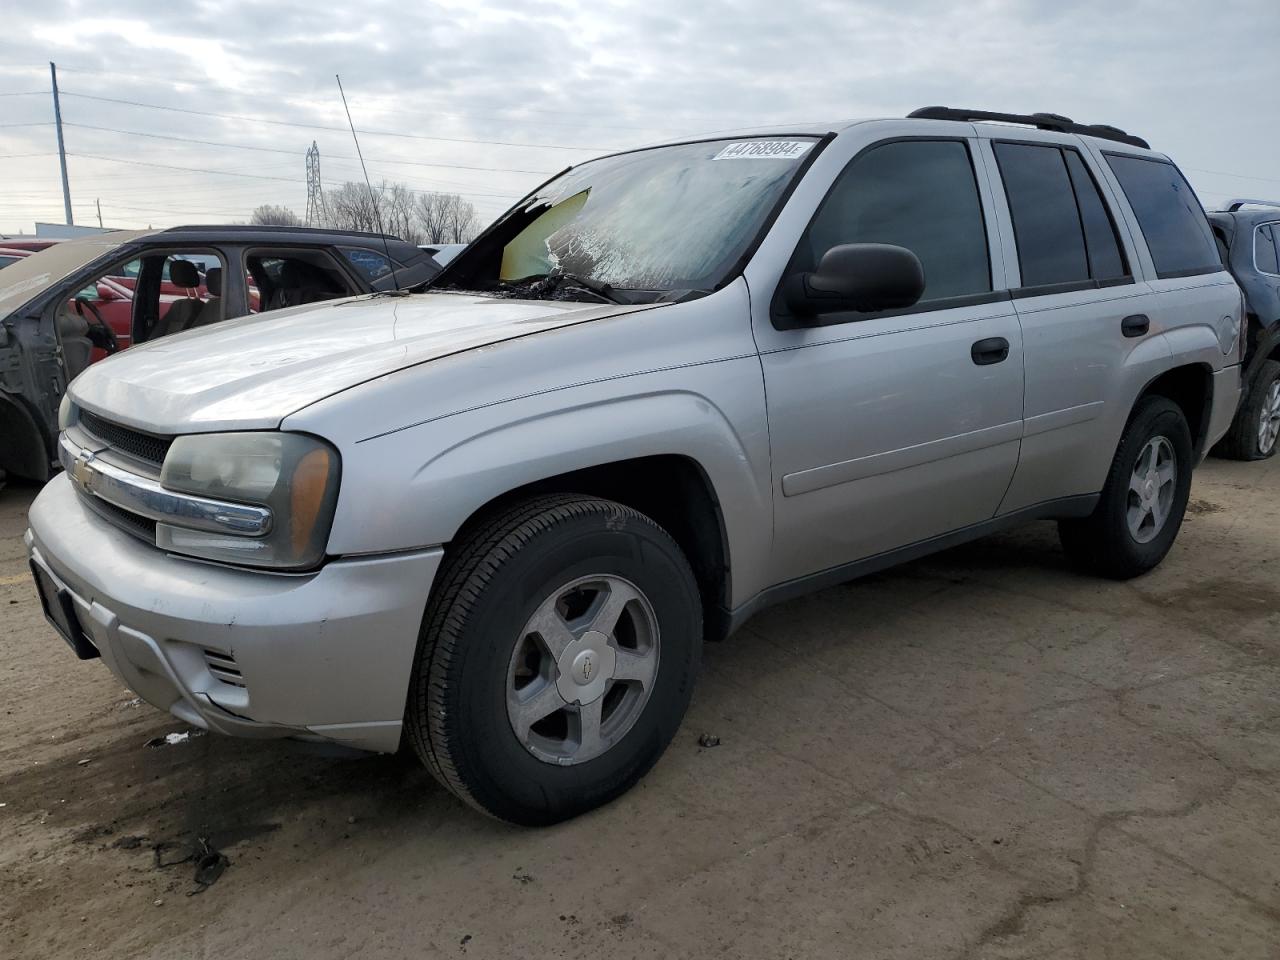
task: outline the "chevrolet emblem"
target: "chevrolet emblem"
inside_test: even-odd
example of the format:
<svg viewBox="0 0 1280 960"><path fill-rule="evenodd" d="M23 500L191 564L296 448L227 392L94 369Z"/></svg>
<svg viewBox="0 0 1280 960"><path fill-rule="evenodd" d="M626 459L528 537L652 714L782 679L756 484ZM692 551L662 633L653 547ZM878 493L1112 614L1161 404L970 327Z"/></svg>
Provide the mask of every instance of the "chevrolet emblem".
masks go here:
<svg viewBox="0 0 1280 960"><path fill-rule="evenodd" d="M70 471L71 479L79 488L87 493L90 489L90 483L95 471L90 464L95 454L88 451L81 451L72 463Z"/></svg>

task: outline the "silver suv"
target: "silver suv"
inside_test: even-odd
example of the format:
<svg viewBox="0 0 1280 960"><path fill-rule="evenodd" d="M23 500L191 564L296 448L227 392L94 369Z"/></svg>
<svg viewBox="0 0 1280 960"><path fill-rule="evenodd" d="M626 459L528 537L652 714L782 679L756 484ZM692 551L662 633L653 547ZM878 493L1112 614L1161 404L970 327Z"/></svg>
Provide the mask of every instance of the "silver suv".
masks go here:
<svg viewBox="0 0 1280 960"><path fill-rule="evenodd" d="M524 198L446 268L426 292L378 294L233 320L138 347L89 369L72 384L61 418L61 474L35 500L26 541L47 615L82 658L97 656L140 697L192 724L244 737L291 736L394 752L405 738L444 785L481 811L522 824L552 823L611 800L639 779L671 741L689 702L704 638L722 638L763 606L1035 518L1058 518L1067 555L1101 576L1131 578L1159 564L1180 529L1194 466L1228 428L1238 400L1242 295L1222 265L1202 209L1175 165L1134 136L1049 115L1018 116L926 107L911 117L747 133L618 153L563 172Z"/></svg>

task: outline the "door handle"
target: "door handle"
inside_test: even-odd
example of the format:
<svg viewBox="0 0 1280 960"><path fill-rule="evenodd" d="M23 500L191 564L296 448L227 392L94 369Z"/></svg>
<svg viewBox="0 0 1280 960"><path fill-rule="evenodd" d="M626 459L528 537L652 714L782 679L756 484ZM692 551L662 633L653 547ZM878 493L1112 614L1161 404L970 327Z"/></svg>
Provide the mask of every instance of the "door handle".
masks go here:
<svg viewBox="0 0 1280 960"><path fill-rule="evenodd" d="M1150 329L1150 320L1145 314L1136 314L1125 317L1122 321L1121 326L1124 337L1130 338L1136 338L1146 335Z"/></svg>
<svg viewBox="0 0 1280 960"><path fill-rule="evenodd" d="M973 344L971 350L972 361L977 365L989 365L1002 362L1009 356L1010 346L1009 341L1002 337L993 337L980 340Z"/></svg>

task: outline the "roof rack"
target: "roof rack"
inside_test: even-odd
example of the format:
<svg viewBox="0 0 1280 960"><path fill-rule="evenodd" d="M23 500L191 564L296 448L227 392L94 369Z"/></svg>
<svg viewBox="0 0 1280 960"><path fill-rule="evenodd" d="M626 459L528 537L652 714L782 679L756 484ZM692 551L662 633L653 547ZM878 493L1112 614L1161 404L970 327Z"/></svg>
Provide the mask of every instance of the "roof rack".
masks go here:
<svg viewBox="0 0 1280 960"><path fill-rule="evenodd" d="M1242 198L1229 200L1222 209L1225 212L1237 212L1242 206L1249 205L1254 205L1276 207L1280 207L1280 202L1257 199L1247 199Z"/></svg>
<svg viewBox="0 0 1280 960"><path fill-rule="evenodd" d="M1074 133L1119 142L1150 150L1149 143L1116 127L1103 124L1079 124L1065 116L1049 113L1037 113L1025 115L929 105L911 112L908 118L968 121L984 121L1028 125L1040 129L1066 133Z"/></svg>

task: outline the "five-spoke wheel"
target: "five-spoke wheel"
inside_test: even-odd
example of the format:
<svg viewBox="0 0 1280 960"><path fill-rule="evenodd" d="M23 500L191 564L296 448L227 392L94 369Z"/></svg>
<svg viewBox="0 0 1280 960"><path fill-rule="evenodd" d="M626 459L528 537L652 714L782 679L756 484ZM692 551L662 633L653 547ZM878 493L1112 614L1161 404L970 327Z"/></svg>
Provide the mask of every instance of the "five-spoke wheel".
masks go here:
<svg viewBox="0 0 1280 960"><path fill-rule="evenodd" d="M406 731L419 756L446 787L481 811L521 824L548 824L587 811L623 793L651 767L674 735L689 702L702 642L702 608L698 585L682 551L669 534L648 517L616 502L588 497L555 494L519 502L464 531L448 551L424 619L406 719Z"/></svg>
<svg viewBox="0 0 1280 960"><path fill-rule="evenodd" d="M574 764L589 761L609 749L629 731L647 703L658 671L660 643L658 624L652 606L638 587L626 580L609 574L581 577L558 588L545 599L525 625L516 642L508 670L507 711L514 732L524 746L538 759L557 764Z"/></svg>

